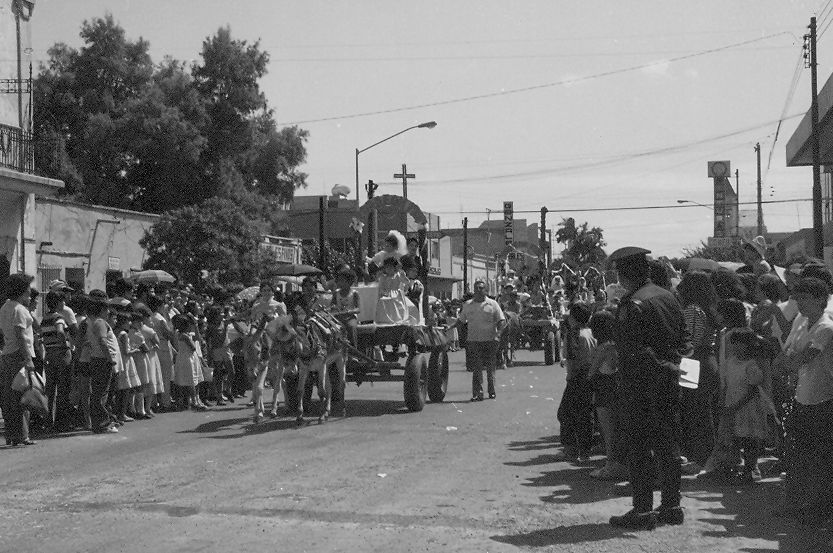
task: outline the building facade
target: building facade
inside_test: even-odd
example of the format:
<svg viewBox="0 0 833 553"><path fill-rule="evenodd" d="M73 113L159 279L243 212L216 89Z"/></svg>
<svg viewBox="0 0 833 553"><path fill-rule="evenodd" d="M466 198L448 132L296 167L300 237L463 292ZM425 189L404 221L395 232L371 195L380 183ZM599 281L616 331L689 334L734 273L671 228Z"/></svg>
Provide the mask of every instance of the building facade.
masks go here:
<svg viewBox="0 0 833 553"><path fill-rule="evenodd" d="M38 196L35 206L34 233L38 241L36 251L37 283L39 289L46 290L49 282L55 279L65 280L76 290L106 289L107 283L141 269L147 255L139 243L145 233L159 219L158 215Z"/></svg>
<svg viewBox="0 0 833 553"><path fill-rule="evenodd" d="M31 66L31 22L34 6L34 1L16 0L0 0L0 264L11 273L24 272L34 275L37 269L36 248L36 195L43 197L55 196L63 187L63 182L37 175L34 163L34 150L31 132L32 95Z"/></svg>

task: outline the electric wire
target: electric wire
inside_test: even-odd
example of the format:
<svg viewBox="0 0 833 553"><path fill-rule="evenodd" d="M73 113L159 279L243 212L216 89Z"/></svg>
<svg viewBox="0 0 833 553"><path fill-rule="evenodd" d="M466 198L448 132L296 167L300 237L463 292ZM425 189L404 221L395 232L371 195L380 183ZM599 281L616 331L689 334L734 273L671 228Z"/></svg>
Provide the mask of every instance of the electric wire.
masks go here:
<svg viewBox="0 0 833 553"><path fill-rule="evenodd" d="M563 213L610 212L623 211L657 210L672 209L686 209L702 207L714 208L714 204L677 204L633 206L603 207L583 208L548 208L548 213L552 214ZM451 215L455 214L470 215L487 215L490 213L502 212L502 210L489 210L481 211L469 210L465 211L461 210L455 211L430 211L430 213L438 215ZM791 198L793 199L771 200L762 200L760 204L777 204L803 202L812 202L812 198ZM541 209L533 210L513 209L513 214L539 214ZM748 201L746 202L738 202L737 205L757 205L757 201Z"/></svg>
<svg viewBox="0 0 833 553"><path fill-rule="evenodd" d="M765 123L719 135L712 136L694 141L656 149L620 155L614 158L596 162L512 173L471 177L463 177L454 179L432 180L418 181L414 184L424 185L431 184L454 184L474 182L478 183L539 176L545 176L609 166L637 159L675 152L696 146L725 139L744 134L769 126L778 122L774 120ZM793 119L805 115L801 113L787 116L783 120Z"/></svg>
<svg viewBox="0 0 833 553"><path fill-rule="evenodd" d="M803 52L799 52L799 54L791 81L787 96L776 127L775 136L769 152L765 176L769 173L774 152L775 146L778 140L782 124L785 119L788 110L791 104L803 71Z"/></svg>
<svg viewBox="0 0 833 553"><path fill-rule="evenodd" d="M791 35L791 33L784 31L757 38L674 57L658 62L653 62L626 67L580 77L564 79L558 81L523 87L433 102L346 115L334 116L280 123L286 126L324 122L357 118L390 113L409 111L426 108L467 102L527 92L578 83L645 69L659 64L672 63L686 60L764 41L783 35Z"/></svg>

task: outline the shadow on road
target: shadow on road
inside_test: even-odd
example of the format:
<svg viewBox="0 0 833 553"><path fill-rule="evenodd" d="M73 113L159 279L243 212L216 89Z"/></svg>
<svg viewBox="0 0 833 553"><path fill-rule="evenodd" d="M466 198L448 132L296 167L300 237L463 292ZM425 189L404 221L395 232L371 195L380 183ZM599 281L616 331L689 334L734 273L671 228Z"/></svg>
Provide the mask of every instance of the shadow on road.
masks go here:
<svg viewBox="0 0 833 553"><path fill-rule="evenodd" d="M287 413L285 409L281 409L279 417L274 419L266 418L256 425L250 423L251 417L239 417L207 421L192 429L180 431L179 433L216 434L207 436L212 439L238 439L254 434L259 434L268 432L303 428L307 426L317 426L319 413L317 401L313 401L312 405L305 413L305 421L301 424L296 422L294 415ZM347 418L362 417L373 417L386 415L405 414L409 412L402 402L385 400L346 400L345 405ZM332 416L327 424L346 419L338 416ZM234 411L239 409L226 409L225 411ZM234 433L228 433L228 431L239 431Z"/></svg>
<svg viewBox="0 0 833 553"><path fill-rule="evenodd" d="M690 482L690 486L698 491L684 494L705 502L713 502L714 506L703 509L715 516L709 517L700 517L699 520L723 528L704 532L704 536L721 538L729 536L763 540L778 540L778 550L786 553L799 552L816 552L833 550L833 534L829 529L803 525L791 519L775 517L771 512L778 503L781 491L780 482L774 479L768 479L756 485L743 485L700 478ZM762 553L772 551L771 547L759 548L752 547L738 550L749 553Z"/></svg>
<svg viewBox="0 0 833 553"><path fill-rule="evenodd" d="M491 540L520 547L544 547L562 544L574 544L584 542L602 541L622 537L637 537L621 529L616 528L606 524L579 524L571 526L564 526L511 535L499 535L491 536Z"/></svg>
<svg viewBox="0 0 833 553"><path fill-rule="evenodd" d="M513 451L531 451L545 449L549 449L560 444L559 437L557 436L552 436L548 437L543 437L536 440L528 441L517 441L509 443L508 448Z"/></svg>

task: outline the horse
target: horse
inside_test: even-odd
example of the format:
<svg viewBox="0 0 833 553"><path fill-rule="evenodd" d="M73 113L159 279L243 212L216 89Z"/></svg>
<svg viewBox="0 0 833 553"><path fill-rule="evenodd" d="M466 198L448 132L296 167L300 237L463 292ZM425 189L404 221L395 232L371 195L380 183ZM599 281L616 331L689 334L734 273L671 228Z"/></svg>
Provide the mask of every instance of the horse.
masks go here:
<svg viewBox="0 0 833 553"><path fill-rule="evenodd" d="M514 352L520 345L523 332L519 314L514 312L505 312L506 322L500 332L498 346L498 367L512 367L514 360Z"/></svg>
<svg viewBox="0 0 833 553"><path fill-rule="evenodd" d="M297 322L293 325L290 318L283 319L275 325L273 353L279 366L297 368L297 378L294 393L287 389L285 394L288 408L295 407L296 421L301 425L304 421L304 398L307 379L311 373L316 373L320 408L319 423L326 422L330 417L332 398L332 388L328 373L330 365L334 365L338 373L343 399L343 387L346 380L346 362L340 326L337 321L333 322L324 312L314 312L304 321ZM290 401L291 392L298 402Z"/></svg>

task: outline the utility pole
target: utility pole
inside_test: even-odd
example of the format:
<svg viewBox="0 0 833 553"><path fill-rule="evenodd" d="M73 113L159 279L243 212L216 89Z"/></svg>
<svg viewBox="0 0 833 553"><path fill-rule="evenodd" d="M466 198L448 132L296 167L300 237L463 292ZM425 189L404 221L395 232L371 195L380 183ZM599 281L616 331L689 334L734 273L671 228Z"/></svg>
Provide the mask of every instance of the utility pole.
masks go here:
<svg viewBox="0 0 833 553"><path fill-rule="evenodd" d="M368 214L367 230L368 228L368 257L373 257L376 253L376 239L377 217L377 210L372 208ZM365 187L366 189L368 200L369 202L373 197L378 186L370 179Z"/></svg>
<svg viewBox="0 0 833 553"><path fill-rule="evenodd" d="M463 292L465 295L468 291L468 218L466 217L462 220L463 230Z"/></svg>
<svg viewBox="0 0 833 553"><path fill-rule="evenodd" d="M402 165L402 173L394 173L394 178L402 178L403 194L403 198L407 199L407 184L409 178L415 179L415 174L409 174L407 171L407 167L404 162Z"/></svg>
<svg viewBox="0 0 833 553"><path fill-rule="evenodd" d="M320 196L319 201L319 269L325 271L327 261L326 252L326 230L325 211L327 198L324 196Z"/></svg>
<svg viewBox="0 0 833 553"><path fill-rule="evenodd" d="M736 198L735 227L735 234L736 238L740 237L739 229L740 213L739 207L740 207L739 181L739 171L737 168L735 172L736 184Z"/></svg>
<svg viewBox="0 0 833 553"><path fill-rule="evenodd" d="M763 235L763 221L762 198L761 162L761 152L760 143L757 143L754 149L756 153L757 163L757 231L756 235L759 236Z"/></svg>
<svg viewBox="0 0 833 553"><path fill-rule="evenodd" d="M540 228L539 247L540 251L539 262L542 278L546 278L549 267L546 264L546 253L545 255L547 240L546 217L548 210L546 207L542 207L540 211Z"/></svg>
<svg viewBox="0 0 833 553"><path fill-rule="evenodd" d="M809 45L810 49L811 91L812 96L811 111L811 118L813 177L813 186L812 190L813 206L814 254L818 259L824 259L824 241L822 211L822 201L820 167L820 150L818 121L819 117L817 71L817 33L816 18L812 17L810 21Z"/></svg>

